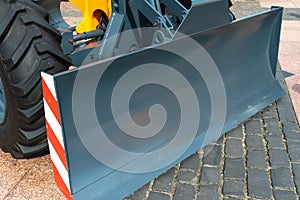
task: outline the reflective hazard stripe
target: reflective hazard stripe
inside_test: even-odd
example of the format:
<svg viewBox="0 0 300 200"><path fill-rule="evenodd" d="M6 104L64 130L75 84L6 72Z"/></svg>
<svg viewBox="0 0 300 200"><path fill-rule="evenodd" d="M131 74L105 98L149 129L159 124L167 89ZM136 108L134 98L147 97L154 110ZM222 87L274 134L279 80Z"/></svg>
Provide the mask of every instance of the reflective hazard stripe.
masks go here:
<svg viewBox="0 0 300 200"><path fill-rule="evenodd" d="M42 73L42 83L44 100L44 104L46 124L47 135L50 153L54 173L54 177L57 184L63 193L68 199L72 199L71 194L69 177L66 157L65 152L65 148L62 131L61 122L59 114L58 104L57 99L53 77L50 75Z"/></svg>

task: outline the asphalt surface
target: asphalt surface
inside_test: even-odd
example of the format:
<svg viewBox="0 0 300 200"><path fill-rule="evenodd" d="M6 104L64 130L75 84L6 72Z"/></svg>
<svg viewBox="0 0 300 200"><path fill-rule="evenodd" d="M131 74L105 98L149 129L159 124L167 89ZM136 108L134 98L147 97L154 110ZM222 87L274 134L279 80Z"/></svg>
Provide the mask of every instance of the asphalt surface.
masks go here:
<svg viewBox="0 0 300 200"><path fill-rule="evenodd" d="M282 70L278 68L278 78L287 92L286 96L260 112L231 131L174 167L166 173L155 179L125 199L128 200L187 200L202 199L206 200L221 199L300 199L300 131L295 112L297 105L297 89L292 89L300 83L296 77L300 74L298 71L300 64L291 60L297 60L300 54L296 53L293 59L286 59L284 55L291 55L287 51L296 52L298 47L292 48L289 43L295 44L297 41L288 41L293 37L300 42L300 35L287 31L282 39L284 46L281 50L281 56L279 60ZM0 151L0 199L64 199L64 197L56 187L53 178L49 156L28 160L14 160L8 155ZM284 12L284 21L283 32L290 29L289 23L293 23L292 27L298 27L297 23L300 22L300 1L294 0L277 1L273 0L262 1L235 1L232 9L238 18L264 10L261 6L269 7L267 3L284 4L288 7ZM78 20L77 12L65 11L74 23ZM295 30L300 32L300 26Z"/></svg>

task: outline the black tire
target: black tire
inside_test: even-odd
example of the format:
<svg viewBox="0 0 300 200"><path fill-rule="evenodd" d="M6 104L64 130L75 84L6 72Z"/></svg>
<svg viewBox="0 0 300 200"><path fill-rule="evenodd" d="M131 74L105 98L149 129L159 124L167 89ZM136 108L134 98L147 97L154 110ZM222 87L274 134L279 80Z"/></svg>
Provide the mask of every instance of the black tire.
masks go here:
<svg viewBox="0 0 300 200"><path fill-rule="evenodd" d="M28 0L20 0L16 1L10 0L0 0L0 77L2 81L4 91L0 91L5 93L7 106L2 122L0 124L0 146L4 152L9 152L14 158L29 158L39 156L48 153L47 139L45 132L45 124L40 73L43 71L51 74L66 70L71 65L68 57L63 54L60 45L61 38L59 32L51 27L47 22L48 15L46 10Z"/></svg>

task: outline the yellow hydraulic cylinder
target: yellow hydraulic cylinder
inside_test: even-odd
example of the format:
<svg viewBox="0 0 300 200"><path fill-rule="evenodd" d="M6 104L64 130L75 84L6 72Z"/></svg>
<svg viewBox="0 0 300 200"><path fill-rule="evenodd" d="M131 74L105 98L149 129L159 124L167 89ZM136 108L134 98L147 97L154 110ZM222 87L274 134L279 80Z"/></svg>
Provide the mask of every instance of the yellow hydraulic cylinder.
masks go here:
<svg viewBox="0 0 300 200"><path fill-rule="evenodd" d="M80 24L75 28L78 33L82 33L90 31L95 30L99 24L99 12L104 12L108 18L109 20L112 11L111 4L111 0L70 0L70 1L73 5L79 9L83 16L83 18Z"/></svg>

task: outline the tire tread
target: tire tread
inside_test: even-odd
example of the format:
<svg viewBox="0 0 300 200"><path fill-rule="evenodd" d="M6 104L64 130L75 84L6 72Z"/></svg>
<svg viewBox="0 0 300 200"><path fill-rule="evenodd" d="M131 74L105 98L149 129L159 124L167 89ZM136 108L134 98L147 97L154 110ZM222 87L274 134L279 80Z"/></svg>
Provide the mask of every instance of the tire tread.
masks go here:
<svg viewBox="0 0 300 200"><path fill-rule="evenodd" d="M49 73L55 73L66 70L71 64L69 57L64 55L60 47L60 43L61 37L59 32L51 27L47 22L48 14L46 10L28 0L20 0L18 1L7 1L1 3L2 8L0 8L3 14L0 13L0 50L9 46L12 50L10 55L6 52L0 52L0 58L3 64L3 69L6 75L6 79L11 83L9 87L17 107L15 110L17 120L11 123L16 124L13 131L9 133L0 133L0 140L0 146L3 151L8 152L15 158L29 158L43 155L48 152L44 114L43 102L41 90L41 84L40 73L43 71ZM19 44L12 43L14 40L12 32L19 29L26 29L25 33L20 40ZM31 71L29 73L21 73L25 70Z"/></svg>

